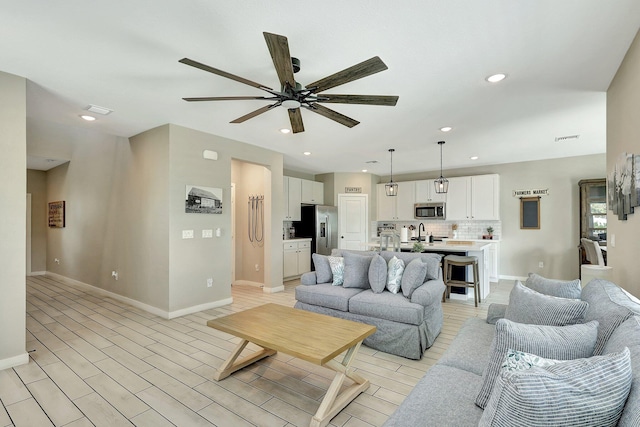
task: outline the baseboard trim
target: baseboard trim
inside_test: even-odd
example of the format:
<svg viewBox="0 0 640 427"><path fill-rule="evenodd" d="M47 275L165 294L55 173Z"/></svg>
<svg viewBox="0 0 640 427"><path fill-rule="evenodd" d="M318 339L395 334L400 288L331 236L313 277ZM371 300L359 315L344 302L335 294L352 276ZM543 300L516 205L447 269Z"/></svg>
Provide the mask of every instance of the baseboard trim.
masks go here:
<svg viewBox="0 0 640 427"><path fill-rule="evenodd" d="M229 298L169 312L128 297L109 291L103 289L56 273L47 272L46 275L59 280L71 286L77 287L82 290L94 292L114 299L168 320L178 317L209 309L231 304L233 299Z"/></svg>
<svg viewBox="0 0 640 427"><path fill-rule="evenodd" d="M168 319L171 319L179 317L198 312L219 307L233 303L233 298L228 298L221 300L190 307L174 311L168 313Z"/></svg>
<svg viewBox="0 0 640 427"><path fill-rule="evenodd" d="M243 285L262 288L265 285L262 283L253 281L245 280L236 280L234 283L234 285Z"/></svg>
<svg viewBox="0 0 640 427"><path fill-rule="evenodd" d="M46 275L47 272L45 271L36 271L28 274L28 276L42 276Z"/></svg>
<svg viewBox="0 0 640 427"><path fill-rule="evenodd" d="M272 293L283 292L285 289L284 285L280 285L282 286L279 286L271 288L267 287L263 287L263 293Z"/></svg>
<svg viewBox="0 0 640 427"><path fill-rule="evenodd" d="M7 358L0 360L0 371L6 369L15 367L21 365L27 364L29 361L29 357L28 353L24 353L17 356Z"/></svg>

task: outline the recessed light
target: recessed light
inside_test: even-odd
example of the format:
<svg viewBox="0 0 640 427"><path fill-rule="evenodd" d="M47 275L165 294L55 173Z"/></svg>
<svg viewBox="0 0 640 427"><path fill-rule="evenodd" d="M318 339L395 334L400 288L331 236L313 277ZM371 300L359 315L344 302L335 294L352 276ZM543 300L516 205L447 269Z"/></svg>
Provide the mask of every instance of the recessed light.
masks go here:
<svg viewBox="0 0 640 427"><path fill-rule="evenodd" d="M480 157L476 156L472 156L471 155L470 160L476 160Z"/></svg>
<svg viewBox="0 0 640 427"><path fill-rule="evenodd" d="M80 115L81 118L87 121L95 121L96 119L95 117L88 115Z"/></svg>
<svg viewBox="0 0 640 427"><path fill-rule="evenodd" d="M445 127L440 128L440 131L444 132L448 132L452 130L453 128L449 126L445 126Z"/></svg>
<svg viewBox="0 0 640 427"><path fill-rule="evenodd" d="M306 156L308 156L312 154L312 153L308 151L306 151L302 153Z"/></svg>
<svg viewBox="0 0 640 427"><path fill-rule="evenodd" d="M366 169L362 169L362 172L365 173L369 170Z"/></svg>
<svg viewBox="0 0 640 427"><path fill-rule="evenodd" d="M495 83L499 82L503 80L507 77L507 75L503 73L498 73L487 77L486 80L491 83Z"/></svg>
<svg viewBox="0 0 640 427"><path fill-rule="evenodd" d="M290 129L285 128L281 128L283 129L280 129L280 132L284 134L287 134L291 132Z"/></svg>

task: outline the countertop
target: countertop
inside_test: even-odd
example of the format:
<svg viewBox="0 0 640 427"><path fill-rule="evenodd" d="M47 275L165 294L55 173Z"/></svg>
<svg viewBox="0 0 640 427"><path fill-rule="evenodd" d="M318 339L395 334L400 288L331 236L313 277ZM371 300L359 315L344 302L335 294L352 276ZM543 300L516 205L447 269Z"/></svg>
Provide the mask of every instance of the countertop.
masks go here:
<svg viewBox="0 0 640 427"><path fill-rule="evenodd" d="M459 252L482 251L488 249L490 244L495 241L488 240L482 241L460 240L449 240L446 242L423 243L424 249L422 250L429 252L433 251L452 252ZM408 243L401 243L399 248L411 250L413 247L414 242ZM380 242L378 241L367 242L367 246L371 248L380 248Z"/></svg>
<svg viewBox="0 0 640 427"><path fill-rule="evenodd" d="M308 241L310 241L313 239L309 238L293 238L289 239L283 239L283 243L290 242Z"/></svg>

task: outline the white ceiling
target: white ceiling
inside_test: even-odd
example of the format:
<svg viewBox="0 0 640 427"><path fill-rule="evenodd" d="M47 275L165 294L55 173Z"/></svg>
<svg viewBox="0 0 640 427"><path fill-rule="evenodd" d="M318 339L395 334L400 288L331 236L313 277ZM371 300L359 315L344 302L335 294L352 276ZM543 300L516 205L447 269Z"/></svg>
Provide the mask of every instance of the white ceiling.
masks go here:
<svg viewBox="0 0 640 427"><path fill-rule="evenodd" d="M173 0L101 1L0 0L0 70L28 78L28 122L75 128L85 128L127 137L168 122L283 152L286 168L308 173L359 172L370 159L381 162L367 167L371 173L386 175L389 169L388 148L395 148L393 174L439 169L439 140L445 139L444 162L446 168L572 156L605 152L605 126L606 90L640 26L640 0L418 0L395 2L378 0L276 1ZM390 69L332 89L328 93L399 95L396 107L333 104L328 107L362 122L351 129L303 109L305 133L283 135L277 130L289 126L287 112L282 106L238 125L228 122L265 105L263 101L187 103L181 97L248 95L264 96L260 90L178 63L183 56L277 89L278 80L262 31L288 36L291 54L301 59L302 69L295 77L303 85L378 55ZM78 117L90 103L115 110L90 124ZM497 72L508 73L506 81L489 85L483 78ZM580 139L556 144L555 137L580 134ZM438 128L452 125L454 130L444 135Z"/></svg>

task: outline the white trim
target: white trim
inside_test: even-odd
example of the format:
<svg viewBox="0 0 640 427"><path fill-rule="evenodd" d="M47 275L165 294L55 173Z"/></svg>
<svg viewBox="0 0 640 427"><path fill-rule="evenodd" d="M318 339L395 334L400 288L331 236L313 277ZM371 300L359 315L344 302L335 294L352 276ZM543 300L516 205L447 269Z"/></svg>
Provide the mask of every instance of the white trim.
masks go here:
<svg viewBox="0 0 640 427"><path fill-rule="evenodd" d="M234 283L234 285L243 285L255 287L263 287L264 285L263 283L246 280L236 280Z"/></svg>
<svg viewBox="0 0 640 427"><path fill-rule="evenodd" d="M168 320L178 317L197 312L230 304L234 301L232 298L225 299L169 312L122 295L108 291L98 287L91 285L51 272L47 272L46 275L60 280L66 284L88 291L94 292L103 296L106 296L140 309Z"/></svg>
<svg viewBox="0 0 640 427"><path fill-rule="evenodd" d="M227 305L231 304L233 302L233 298L230 298L203 304L182 309L174 311L168 313L168 319L172 319L194 313Z"/></svg>
<svg viewBox="0 0 640 427"><path fill-rule="evenodd" d="M29 363L29 357L28 353L24 353L17 356L12 357L3 359L0 360L0 371L2 370Z"/></svg>
<svg viewBox="0 0 640 427"><path fill-rule="evenodd" d="M527 276L515 276L505 275L501 275L498 277L502 280L519 280L522 282L526 281L527 280Z"/></svg>
<svg viewBox="0 0 640 427"><path fill-rule="evenodd" d="M282 286L272 287L263 287L263 293L275 293L284 291L285 289L284 285L280 285Z"/></svg>
<svg viewBox="0 0 640 427"><path fill-rule="evenodd" d="M31 276L41 276L46 275L47 272L45 271L39 271L35 272L32 272L28 275Z"/></svg>

